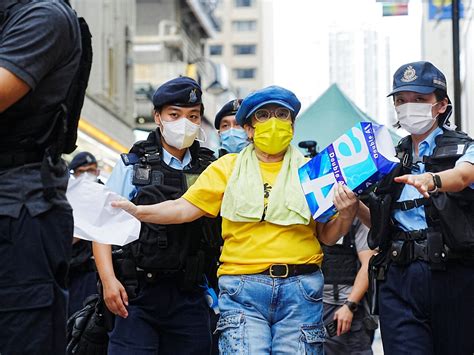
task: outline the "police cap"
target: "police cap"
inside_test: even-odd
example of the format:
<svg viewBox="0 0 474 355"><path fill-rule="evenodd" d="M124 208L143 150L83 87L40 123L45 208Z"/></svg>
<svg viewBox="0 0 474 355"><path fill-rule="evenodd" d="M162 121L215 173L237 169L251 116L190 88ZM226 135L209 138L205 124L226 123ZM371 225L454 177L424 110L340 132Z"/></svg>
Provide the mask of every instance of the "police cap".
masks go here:
<svg viewBox="0 0 474 355"><path fill-rule="evenodd" d="M97 161L95 157L91 153L84 151L85 152L81 152L74 156L72 160L69 165L69 169L71 170L75 170L80 167L83 166L91 164L97 164Z"/></svg>
<svg viewBox="0 0 474 355"><path fill-rule="evenodd" d="M437 89L441 89L442 91L447 92L447 83L444 74L431 63L426 61L421 61L417 62L409 63L400 67L395 73L393 77L393 91L387 96L391 96L402 91L408 91L423 94L431 94Z"/></svg>
<svg viewBox="0 0 474 355"><path fill-rule="evenodd" d="M222 118L228 116L235 116L237 112L240 107L242 100L243 99L235 99L226 103L216 115L215 120L215 129L219 129Z"/></svg>
<svg viewBox="0 0 474 355"><path fill-rule="evenodd" d="M198 83L190 77L179 77L163 83L155 92L152 100L154 107L158 110L167 105L172 105L186 107L202 104L201 95L202 97L202 91Z"/></svg>
<svg viewBox="0 0 474 355"><path fill-rule="evenodd" d="M236 115L236 120L238 124L242 126L249 121L249 119L256 110L267 104L277 104L290 109L293 120L297 115L301 107L301 103L300 102L294 93L284 88L277 86L271 86L255 91L244 98Z"/></svg>

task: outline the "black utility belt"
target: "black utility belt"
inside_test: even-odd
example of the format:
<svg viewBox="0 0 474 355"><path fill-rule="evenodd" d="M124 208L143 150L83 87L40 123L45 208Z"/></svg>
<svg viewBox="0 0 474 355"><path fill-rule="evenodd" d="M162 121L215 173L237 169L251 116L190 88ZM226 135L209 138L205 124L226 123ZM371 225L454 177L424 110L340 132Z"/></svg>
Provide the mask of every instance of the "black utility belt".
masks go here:
<svg viewBox="0 0 474 355"><path fill-rule="evenodd" d="M317 271L321 268L316 264L272 264L269 268L258 274L268 275L274 278L283 278L312 273Z"/></svg>
<svg viewBox="0 0 474 355"><path fill-rule="evenodd" d="M0 168L12 168L20 166L27 164L36 163L42 162L44 154L44 152L38 151L34 152L0 152Z"/></svg>
<svg viewBox="0 0 474 355"><path fill-rule="evenodd" d="M429 261L429 257L427 243L427 239L423 240L392 240L390 249L389 254L391 261L397 264L402 265L407 265L416 260Z"/></svg>
<svg viewBox="0 0 474 355"><path fill-rule="evenodd" d="M464 259L464 255L450 251L448 247L445 245L442 233L429 229L423 229L425 230L409 231L411 232L398 231L392 235L391 248L390 246L389 254L390 260L395 263L401 265L406 265L416 260L420 260L428 262L433 266L437 264L441 264L449 260L457 260Z"/></svg>

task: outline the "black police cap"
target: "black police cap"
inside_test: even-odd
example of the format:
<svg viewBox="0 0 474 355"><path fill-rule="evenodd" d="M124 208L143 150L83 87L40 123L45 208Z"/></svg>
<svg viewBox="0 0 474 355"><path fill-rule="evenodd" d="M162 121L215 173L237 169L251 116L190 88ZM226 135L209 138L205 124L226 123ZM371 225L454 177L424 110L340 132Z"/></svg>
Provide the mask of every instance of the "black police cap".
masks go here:
<svg viewBox="0 0 474 355"><path fill-rule="evenodd" d="M201 95L202 97L202 92L201 88L197 82L191 78L187 77L178 77L162 84L154 93L152 101L155 109L160 109L165 105L172 105L188 107L202 104Z"/></svg>
<svg viewBox="0 0 474 355"><path fill-rule="evenodd" d="M226 103L216 115L215 120L215 128L219 130L220 123L223 117L228 116L235 116L235 115L240 107L240 105L242 101L242 99L235 99Z"/></svg>
<svg viewBox="0 0 474 355"><path fill-rule="evenodd" d="M81 152L76 155L72 160L69 165L69 169L71 170L75 170L80 167L83 166L91 164L97 164L97 161L95 157L91 153L84 151L86 152Z"/></svg>

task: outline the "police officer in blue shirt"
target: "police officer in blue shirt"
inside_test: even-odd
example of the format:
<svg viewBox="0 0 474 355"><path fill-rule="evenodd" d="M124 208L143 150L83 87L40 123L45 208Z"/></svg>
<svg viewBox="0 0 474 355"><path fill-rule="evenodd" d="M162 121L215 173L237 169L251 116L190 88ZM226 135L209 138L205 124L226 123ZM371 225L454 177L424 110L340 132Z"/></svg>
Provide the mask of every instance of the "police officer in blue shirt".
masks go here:
<svg viewBox="0 0 474 355"><path fill-rule="evenodd" d="M380 253L371 260L369 271L378 282L378 308L380 316L381 332L385 354L472 354L474 350L473 324L474 308L474 141L464 133L453 130L448 121L452 108L447 93L446 79L442 72L429 62L422 61L403 65L394 73L392 95L400 127L411 133L396 146L401 162L398 167L378 185L370 199L370 217L367 209L360 205L359 216L372 227L368 245L380 248Z"/></svg>
<svg viewBox="0 0 474 355"><path fill-rule="evenodd" d="M245 131L236 121L235 116L243 99L235 99L226 103L219 111L216 115L214 123L215 127L218 131L221 145L218 154L220 157L228 153L238 153L250 143Z"/></svg>
<svg viewBox="0 0 474 355"><path fill-rule="evenodd" d="M208 307L205 296L206 292L213 294L209 285L212 278L216 278L216 259L212 260L210 239L221 237L213 220L202 218L195 222L178 225L165 226L147 223L142 223L139 240L123 249L128 258L133 261L138 283L136 298L126 292L126 280L121 280L120 267L112 268L111 246L94 243L93 248L97 266L103 286L104 300L109 310L116 315L115 327L110 335L109 354L209 354L211 347L211 336ZM165 83L157 89L153 97L154 115L158 128L144 141L137 142L115 167L107 183L110 189L133 201L148 204L175 198L181 196L203 170L214 160L212 151L199 146L203 109L200 86L191 78L179 77Z"/></svg>
<svg viewBox="0 0 474 355"><path fill-rule="evenodd" d="M54 130L55 120L79 66L81 54L80 30L76 15L63 1L26 1L4 0L0 2L0 354L60 354L65 352L66 342L67 291L66 280L73 236L72 212L65 195L69 175L65 164L57 155L47 153L58 139L58 132Z"/></svg>

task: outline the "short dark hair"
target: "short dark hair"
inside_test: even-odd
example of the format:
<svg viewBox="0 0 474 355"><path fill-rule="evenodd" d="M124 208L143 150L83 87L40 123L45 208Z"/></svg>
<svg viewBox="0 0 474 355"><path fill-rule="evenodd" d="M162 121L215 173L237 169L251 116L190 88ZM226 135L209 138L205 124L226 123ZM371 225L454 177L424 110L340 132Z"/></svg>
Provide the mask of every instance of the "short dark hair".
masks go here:
<svg viewBox="0 0 474 355"><path fill-rule="evenodd" d="M448 106L445 112L438 115L437 119L438 123L439 126L443 126L445 124L452 112L452 106ZM437 88L434 92L437 102L447 99L449 104L451 104L450 100L447 94L447 92L441 89Z"/></svg>

